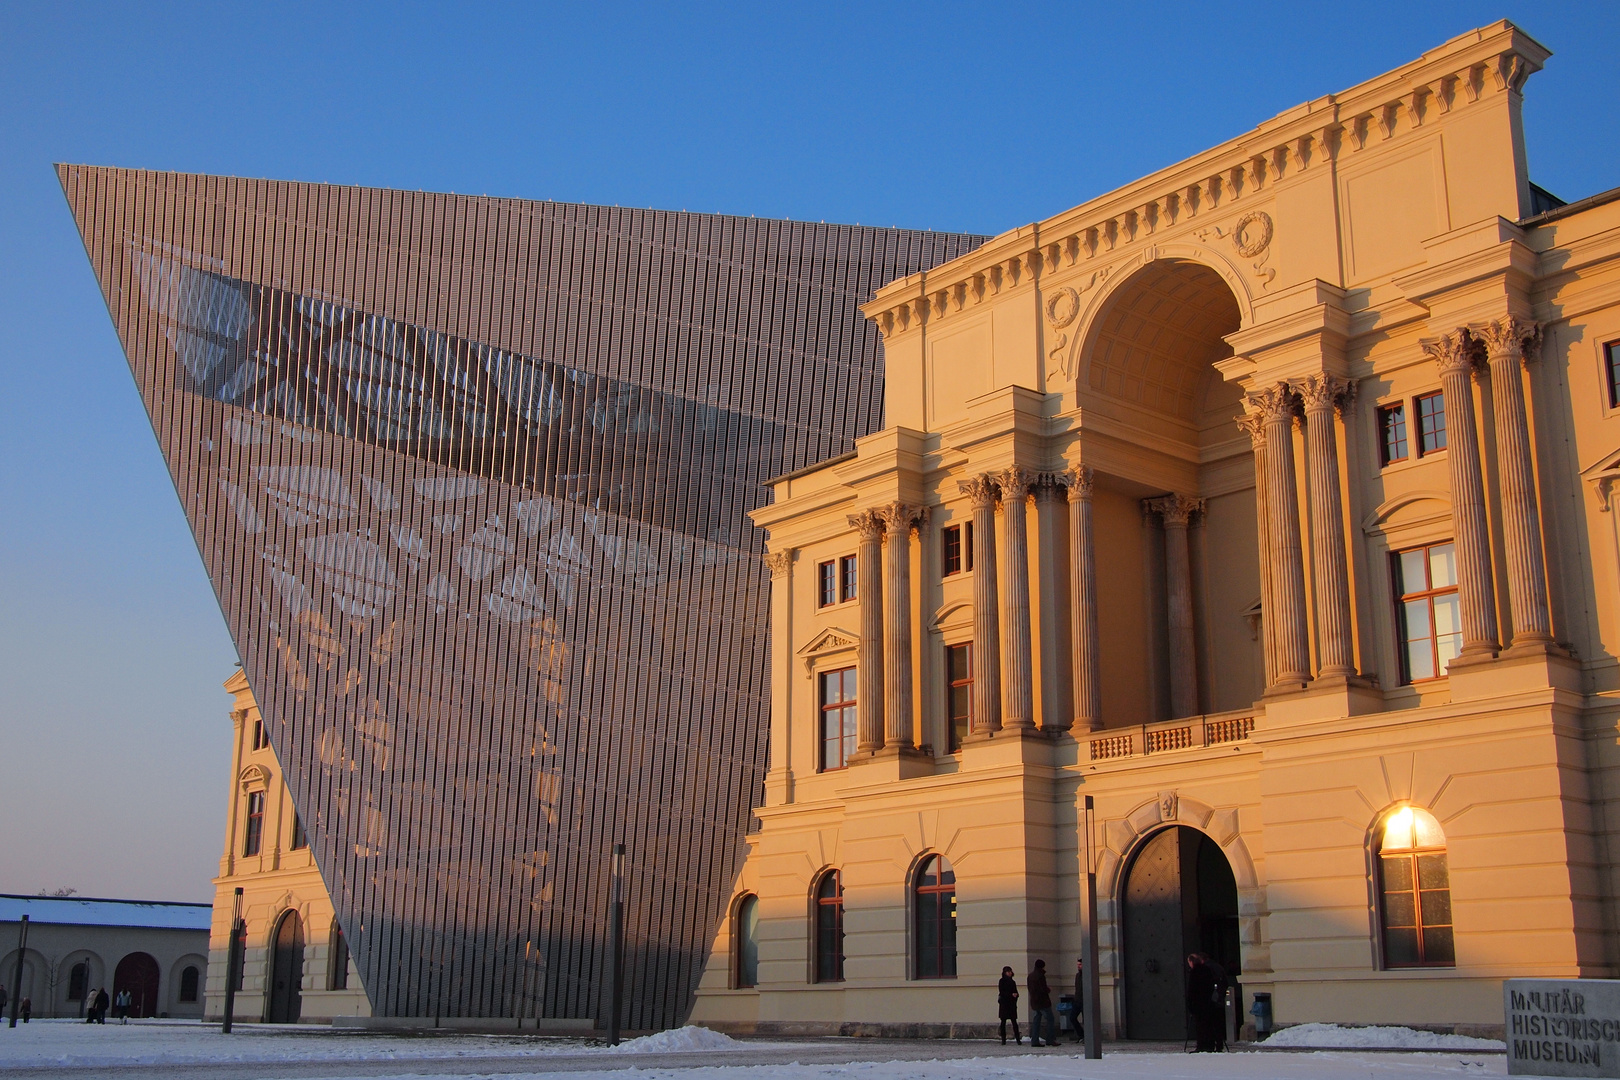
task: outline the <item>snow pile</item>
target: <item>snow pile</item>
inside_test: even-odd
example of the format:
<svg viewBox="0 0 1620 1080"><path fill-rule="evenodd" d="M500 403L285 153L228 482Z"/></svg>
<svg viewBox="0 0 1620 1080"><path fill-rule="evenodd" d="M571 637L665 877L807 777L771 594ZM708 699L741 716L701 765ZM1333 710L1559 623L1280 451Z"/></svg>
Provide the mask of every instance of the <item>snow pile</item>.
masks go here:
<svg viewBox="0 0 1620 1080"><path fill-rule="evenodd" d="M1503 1041L1450 1034L1444 1034L1395 1026L1346 1027L1329 1023L1308 1023L1282 1028L1259 1045L1268 1048L1453 1050L1506 1050Z"/></svg>
<svg viewBox="0 0 1620 1080"><path fill-rule="evenodd" d="M724 1050L737 1048L742 1044L722 1033L703 1027L690 1025L626 1041L614 1048L617 1052L632 1053L653 1053Z"/></svg>

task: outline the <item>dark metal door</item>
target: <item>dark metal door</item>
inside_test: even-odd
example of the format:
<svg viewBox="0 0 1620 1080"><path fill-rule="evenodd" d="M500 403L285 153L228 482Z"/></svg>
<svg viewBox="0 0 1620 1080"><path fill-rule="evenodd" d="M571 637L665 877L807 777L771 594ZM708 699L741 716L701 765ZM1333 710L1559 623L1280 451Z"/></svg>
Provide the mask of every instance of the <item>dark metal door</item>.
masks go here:
<svg viewBox="0 0 1620 1080"><path fill-rule="evenodd" d="M297 1023L301 1010L301 985L304 963L304 944L301 920L296 912L287 912L278 926L272 950L270 1001L267 1012L267 1021L273 1023Z"/></svg>
<svg viewBox="0 0 1620 1080"><path fill-rule="evenodd" d="M1181 838L1182 828L1167 828L1149 839L1130 866L1124 894L1124 971L1127 1038L1182 1041L1187 1032L1184 993L1184 931Z"/></svg>

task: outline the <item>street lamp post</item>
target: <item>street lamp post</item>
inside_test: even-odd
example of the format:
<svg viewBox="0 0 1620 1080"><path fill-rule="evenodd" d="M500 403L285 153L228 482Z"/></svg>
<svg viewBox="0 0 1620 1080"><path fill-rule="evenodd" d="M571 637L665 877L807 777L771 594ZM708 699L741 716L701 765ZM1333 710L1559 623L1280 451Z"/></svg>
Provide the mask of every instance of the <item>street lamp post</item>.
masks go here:
<svg viewBox="0 0 1620 1080"><path fill-rule="evenodd" d="M1084 1054L1086 1059L1096 1060L1101 1058L1100 1035L1100 984L1097 955L1098 951L1098 921L1095 853L1093 840L1094 820L1093 796L1087 795L1084 799L1083 823L1086 871L1083 903L1084 909L1082 951L1083 982Z"/></svg>
<svg viewBox="0 0 1620 1080"><path fill-rule="evenodd" d="M12 1008L9 1024L10 1028L16 1028L20 1005L22 973L29 925L29 915L23 913L20 920L18 954L13 976L11 991L11 1002Z"/></svg>
<svg viewBox="0 0 1620 1080"><path fill-rule="evenodd" d="M224 1014L221 1031L229 1034L232 1030L235 994L243 960L242 953L245 935L241 915L243 887L235 887L227 961Z"/></svg>

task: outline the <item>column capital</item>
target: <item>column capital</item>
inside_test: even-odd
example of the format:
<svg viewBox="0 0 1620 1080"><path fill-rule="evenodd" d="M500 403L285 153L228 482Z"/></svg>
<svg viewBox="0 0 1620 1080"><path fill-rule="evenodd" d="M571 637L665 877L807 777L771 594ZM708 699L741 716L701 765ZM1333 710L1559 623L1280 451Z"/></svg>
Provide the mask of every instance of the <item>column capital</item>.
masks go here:
<svg viewBox="0 0 1620 1080"><path fill-rule="evenodd" d="M1487 356L1492 360L1507 355L1528 363L1538 358L1543 331L1537 322L1510 316L1504 319L1469 326L1469 334L1483 345Z"/></svg>
<svg viewBox="0 0 1620 1080"><path fill-rule="evenodd" d="M1157 513L1166 527L1176 526L1186 527L1194 514L1202 514L1206 507L1205 500L1179 494L1171 494L1166 496L1144 500L1142 504L1144 513Z"/></svg>
<svg viewBox="0 0 1620 1080"><path fill-rule="evenodd" d="M891 538L908 536L913 528L921 528L927 521L927 507L915 506L896 501L871 511L881 518L885 529Z"/></svg>
<svg viewBox="0 0 1620 1080"><path fill-rule="evenodd" d="M1249 394L1247 399L1251 412L1258 413L1263 422L1282 420L1290 422L1299 414L1299 399L1294 389L1287 382L1278 382L1262 390Z"/></svg>
<svg viewBox="0 0 1620 1080"><path fill-rule="evenodd" d="M1001 490L1003 502L1021 500L1027 497L1037 481L1037 475L1026 467L1019 465L1012 465L995 476Z"/></svg>
<svg viewBox="0 0 1620 1080"><path fill-rule="evenodd" d="M1264 415L1257 410L1248 412L1235 418L1235 423L1250 437L1253 448L1258 451L1264 447L1266 440L1264 429Z"/></svg>
<svg viewBox="0 0 1620 1080"><path fill-rule="evenodd" d="M1073 502L1092 499L1095 483L1095 468L1084 465L1075 465L1054 475L1055 483L1066 488L1069 501Z"/></svg>
<svg viewBox="0 0 1620 1080"><path fill-rule="evenodd" d="M876 509L870 509L848 516L848 522L851 527L858 531L862 539L868 541L881 540L884 534L885 521L882 512Z"/></svg>
<svg viewBox="0 0 1620 1080"><path fill-rule="evenodd" d="M788 550L764 553L763 560L773 579L778 579L786 576L791 568L793 560L793 550Z"/></svg>
<svg viewBox="0 0 1620 1080"><path fill-rule="evenodd" d="M999 488L995 478L988 474L981 474L959 482L959 492L968 495L973 508L993 507L999 496Z"/></svg>
<svg viewBox="0 0 1620 1080"><path fill-rule="evenodd" d="M1436 338L1423 339L1420 344L1425 353L1435 361L1439 372L1443 375L1453 371L1471 372L1482 358L1480 345L1466 328L1459 328L1454 331Z"/></svg>
<svg viewBox="0 0 1620 1080"><path fill-rule="evenodd" d="M1354 394L1354 384L1344 379L1325 373L1316 373L1295 381L1292 386L1303 400L1304 408L1307 413L1337 410L1342 413Z"/></svg>

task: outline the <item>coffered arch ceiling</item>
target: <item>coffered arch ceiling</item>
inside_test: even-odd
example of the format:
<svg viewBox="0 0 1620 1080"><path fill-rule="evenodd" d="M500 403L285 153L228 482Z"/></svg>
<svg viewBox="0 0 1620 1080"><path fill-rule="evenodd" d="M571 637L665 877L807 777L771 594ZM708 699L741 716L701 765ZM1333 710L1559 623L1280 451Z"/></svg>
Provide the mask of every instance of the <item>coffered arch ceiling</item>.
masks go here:
<svg viewBox="0 0 1620 1080"><path fill-rule="evenodd" d="M1239 307L1228 285L1210 268L1189 261L1161 260L1148 264L1120 287L1094 325L1080 388L1194 423L1204 411L1211 382L1220 378L1211 365L1233 354L1224 337L1241 327Z"/></svg>

